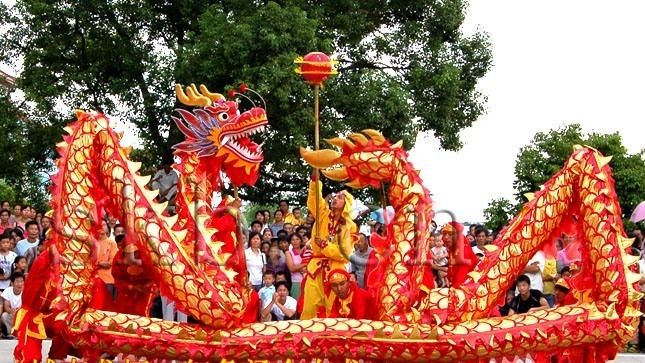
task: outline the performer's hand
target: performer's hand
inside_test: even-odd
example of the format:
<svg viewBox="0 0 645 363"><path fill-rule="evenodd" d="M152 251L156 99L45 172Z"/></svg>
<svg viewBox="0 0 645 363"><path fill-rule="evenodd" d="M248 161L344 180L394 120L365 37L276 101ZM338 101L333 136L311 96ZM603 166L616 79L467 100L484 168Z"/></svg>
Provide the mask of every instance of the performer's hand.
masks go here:
<svg viewBox="0 0 645 363"><path fill-rule="evenodd" d="M316 237L314 240L316 244L317 245L321 248L325 248L323 247L326 246L327 243L323 239Z"/></svg>

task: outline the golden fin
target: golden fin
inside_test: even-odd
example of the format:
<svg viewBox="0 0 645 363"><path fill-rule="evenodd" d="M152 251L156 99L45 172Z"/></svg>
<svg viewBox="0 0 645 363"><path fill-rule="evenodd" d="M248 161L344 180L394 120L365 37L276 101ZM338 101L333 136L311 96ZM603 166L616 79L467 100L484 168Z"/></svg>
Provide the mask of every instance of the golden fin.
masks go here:
<svg viewBox="0 0 645 363"><path fill-rule="evenodd" d="M370 129L365 129L361 132L367 135L373 140L375 144L380 146L380 145L384 144L386 140L382 134L378 130Z"/></svg>

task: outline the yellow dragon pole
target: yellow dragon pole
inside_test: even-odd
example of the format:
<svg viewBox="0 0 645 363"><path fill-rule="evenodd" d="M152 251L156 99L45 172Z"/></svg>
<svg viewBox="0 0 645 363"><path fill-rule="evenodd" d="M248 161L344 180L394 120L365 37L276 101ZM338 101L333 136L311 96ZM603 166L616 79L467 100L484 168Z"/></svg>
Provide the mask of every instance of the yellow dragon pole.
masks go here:
<svg viewBox="0 0 645 363"><path fill-rule="evenodd" d="M305 82L314 87L314 144L315 150L319 150L319 92L325 80L331 75L338 72L332 67L336 62L331 60L331 58L325 54L320 52L312 52L302 57L298 57L294 62L300 66L294 71L303 76ZM319 230L319 217L318 213L319 209L319 201L316 197L315 214L316 237L320 235ZM320 195L319 184L316 182L316 195ZM314 168L314 174L319 178L318 168Z"/></svg>

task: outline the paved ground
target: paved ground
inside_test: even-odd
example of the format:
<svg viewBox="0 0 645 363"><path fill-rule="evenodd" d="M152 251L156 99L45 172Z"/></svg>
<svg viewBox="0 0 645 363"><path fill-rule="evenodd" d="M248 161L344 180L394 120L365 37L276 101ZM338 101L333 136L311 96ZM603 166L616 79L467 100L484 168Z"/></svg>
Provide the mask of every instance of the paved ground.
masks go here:
<svg viewBox="0 0 645 363"><path fill-rule="evenodd" d="M16 341L4 340L0 340L0 363L13 363L13 349L16 345ZM645 363L645 354L625 354L619 355L616 360L611 362L618 363ZM43 355L45 358L50 345L50 341L45 341L43 345Z"/></svg>

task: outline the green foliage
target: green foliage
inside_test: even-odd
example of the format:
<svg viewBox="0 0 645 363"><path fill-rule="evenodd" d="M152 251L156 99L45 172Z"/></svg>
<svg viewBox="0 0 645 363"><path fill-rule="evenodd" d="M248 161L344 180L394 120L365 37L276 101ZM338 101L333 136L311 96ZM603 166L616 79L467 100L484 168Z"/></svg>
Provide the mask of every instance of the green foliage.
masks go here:
<svg viewBox="0 0 645 363"><path fill-rule="evenodd" d="M250 224L251 222L255 220L255 214L259 211L270 210L272 217L274 211L278 209L278 205L269 205L250 203L243 207L243 212L245 220Z"/></svg>
<svg viewBox="0 0 645 363"><path fill-rule="evenodd" d="M503 229L513 217L516 213L518 208L511 203L508 199L502 198L491 200L484 211L485 225L486 228L496 233Z"/></svg>
<svg viewBox="0 0 645 363"><path fill-rule="evenodd" d="M13 189L5 180L1 179L0 180L0 201L9 201L12 206L15 203L16 199L15 191Z"/></svg>
<svg viewBox="0 0 645 363"><path fill-rule="evenodd" d="M477 92L476 83L491 67L491 46L485 33L463 36L460 29L464 19L465 2L461 0L387 1L383 0L306 2L301 0L279 1L183 1L179 2L63 1L21 0L0 19L0 29L7 29L0 46L7 59L23 59L24 69L18 84L36 106L34 113L49 114L54 105L65 108L63 115L77 107L98 109L131 120L139 129L146 152L133 155L145 164L155 163L182 137L171 124L171 110L175 105L173 83L204 83L212 90L223 91L244 81L265 97L271 130L265 134L265 159L260 180L255 187L241 190L243 198L260 203L274 203L282 197L303 203L309 170L298 157L298 146L313 144L312 90L294 73L294 58L315 50L337 54L340 75L329 81L321 93L321 137L325 138L369 127L379 129L391 140L403 139L407 148L412 148L418 131L429 131L437 135L444 149L455 150L461 147L460 130L471 125L484 110L485 97Z"/></svg>
<svg viewBox="0 0 645 363"><path fill-rule="evenodd" d="M629 154L618 133L606 134L593 133L589 134L584 134L579 124L573 124L545 133L541 132L537 133L531 143L521 148L516 160L514 184L518 206L526 202L524 194L538 190L540 186L560 170L573 151L573 145L588 145L597 149L604 155L613 157L610 164L615 182L615 187L624 217L628 219L636 205L645 199L645 168L644 151L634 154Z"/></svg>
<svg viewBox="0 0 645 363"><path fill-rule="evenodd" d="M8 198L13 202L23 202L35 205L40 210L46 210L48 202L48 195L47 191L48 177L46 173L51 171L54 154L54 146L56 138L55 123L42 118L27 119L11 102L8 90L0 90L0 156L0 178L11 191Z"/></svg>

